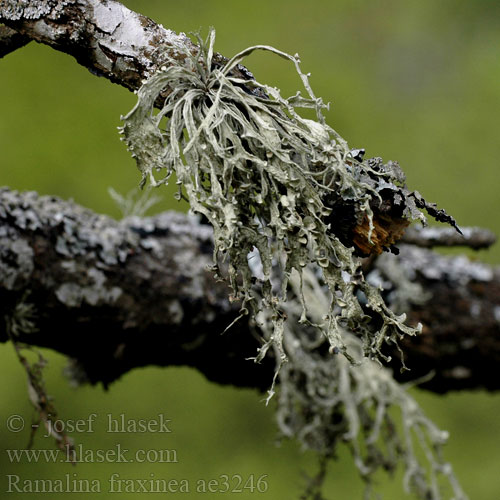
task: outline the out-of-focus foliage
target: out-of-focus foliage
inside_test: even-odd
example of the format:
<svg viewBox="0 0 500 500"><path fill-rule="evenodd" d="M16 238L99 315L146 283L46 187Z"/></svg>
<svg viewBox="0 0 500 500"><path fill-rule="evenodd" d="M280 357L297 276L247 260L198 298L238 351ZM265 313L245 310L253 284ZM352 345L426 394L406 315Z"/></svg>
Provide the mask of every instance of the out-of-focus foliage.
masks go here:
<svg viewBox="0 0 500 500"><path fill-rule="evenodd" d="M455 0L407 2L329 1L323 0L237 3L226 0L186 0L177 3L154 0L147 2L129 1L124 4L179 32L217 27L217 50L230 55L250 45L264 43L301 56L303 71L310 71L316 93L333 102L326 120L354 147L365 147L368 155L398 160L407 175L408 185L447 209L463 225L480 224L500 233L498 185L495 162L500 149L497 124L500 105L500 8L498 2ZM273 410L259 403L259 394L214 386L187 369L145 370L130 373L105 393L97 387L71 391L60 377L61 357L52 355L47 387L57 398L57 408L63 418L85 418L94 411L99 417L95 433L72 434L76 441L88 448L110 448L118 443L129 449L177 448L179 464L79 464L76 470L67 464L11 463L2 448L23 448L30 433L8 433L5 418L15 413L31 418L23 371L16 362L10 345L0 346L2 366L10 381L1 388L2 471L29 478L56 477L75 473L81 478L102 478L103 486L114 471L125 477L209 478L238 473L243 476L268 474L268 493L239 493L238 498L290 498L296 496L303 482L298 471L302 468L312 473L312 455L301 455L294 445L273 446ZM119 212L108 193L108 186L124 194L137 185L140 175L116 133L120 113L134 105L135 96L77 66L73 59L47 48L32 44L0 61L0 91L2 110L0 121L0 183L19 189L30 189L71 198L91 208L118 216ZM500 489L498 446L492 436L500 435L498 396L466 393L441 397L415 392L436 424L450 431L451 437L445 452L471 499L494 499ZM160 412L172 419L172 433L165 439L153 434L112 434L104 432L107 413L135 418L153 418ZM294 70L267 55L254 55L246 63L261 81L280 87L284 96L295 92ZM363 487L344 455L330 470L326 491L330 499L359 498ZM186 207L173 201L174 185L155 210ZM400 498L398 478L393 483L380 486L386 498ZM478 255L487 262L499 262L500 249ZM52 448L53 442L39 438L35 444L40 448ZM71 498L86 499L91 495L75 494ZM135 493L127 498L143 498L144 494ZM199 498L192 492L183 498Z"/></svg>

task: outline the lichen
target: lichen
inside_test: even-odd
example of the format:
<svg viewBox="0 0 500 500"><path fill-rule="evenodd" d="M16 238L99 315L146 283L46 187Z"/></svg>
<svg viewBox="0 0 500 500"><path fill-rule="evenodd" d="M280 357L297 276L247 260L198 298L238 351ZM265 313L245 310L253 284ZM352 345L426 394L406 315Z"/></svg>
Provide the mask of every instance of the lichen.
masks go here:
<svg viewBox="0 0 500 500"><path fill-rule="evenodd" d="M123 218L134 216L140 217L144 217L150 208L159 203L162 197L152 195L150 189L139 194L138 187L128 192L126 196L122 195L112 188L110 187L107 191L120 210Z"/></svg>
<svg viewBox="0 0 500 500"><path fill-rule="evenodd" d="M318 265L331 292L331 305L323 321L318 326L330 341L331 348L350 356L339 332L342 325L358 331L363 340L365 354L372 356L380 354L380 347L387 340L395 341L404 334L414 335L419 331L404 324L404 316L397 316L386 307L377 289L365 281L352 248L345 245L330 229L328 218L337 215L324 201L333 193L340 196L368 221L368 241L373 230L371 204L381 198L373 179L384 189L400 185L402 173L394 164L375 170L370 162L360 163L353 157L346 142L326 124L322 111L325 107L321 99L316 97L300 67L298 58L266 46L253 47L235 56L223 68L213 63L214 31L205 44L200 40L200 52L192 55L187 48L182 63L166 56L165 67L147 80L138 92L138 103L124 119L123 136L143 175L143 184L148 180L154 186L167 183L172 173L176 172L180 198L186 195L193 212L203 214L214 227L215 250L214 261L216 266L225 258L228 263L228 279L234 291L234 298L242 301L242 313L270 308L274 332L255 359L260 360L272 343L281 344L282 306L286 299L289 275L295 268L299 273L309 262ZM231 72L245 56L258 49L269 51L293 63L310 97L304 97L299 93L287 100L277 90L252 80L246 81L231 76ZM257 248L264 272L257 289L246 257ZM359 300L359 294L381 322L381 328L375 333ZM273 264L280 268L280 290L273 290L271 278ZM300 108L312 108L318 117L316 121L303 118L296 112ZM155 114L153 110L160 93L167 89L162 110ZM408 217L424 218L409 201L406 207ZM263 98L246 91L252 87L264 89L270 98ZM305 303L301 323L309 322Z"/></svg>
<svg viewBox="0 0 500 500"><path fill-rule="evenodd" d="M10 338L15 342L17 338L23 335L29 335L37 332L38 330L36 323L36 310L34 305L28 301L29 291L26 291L14 306L11 313L5 317L6 327L7 332Z"/></svg>
<svg viewBox="0 0 500 500"><path fill-rule="evenodd" d="M69 307L81 307L82 301L93 306L101 303L108 304L112 304L119 299L123 292L121 288L114 286L113 287L105 286L107 279L104 273L94 267L90 267L86 273L89 281L89 285L83 286L73 282L62 283L57 289L55 293L59 301Z"/></svg>
<svg viewBox="0 0 500 500"><path fill-rule="evenodd" d="M34 270L34 254L33 249L29 246L27 242L21 239L13 239L10 237L0 237L0 281L7 290L12 290L16 289L19 283L27 280Z"/></svg>
<svg viewBox="0 0 500 500"><path fill-rule="evenodd" d="M347 329L342 330L343 339L359 364L354 365L342 356L327 359L319 353L326 340L316 331L299 327L298 320L302 312L299 300L288 300L284 307L289 319L284 325L284 341L289 363L283 366L280 375L280 387L277 393L277 417L280 430L284 437L295 437L305 448L314 450L324 457L333 457L338 442L346 444L361 475L368 483L379 468L392 473L401 464L404 469L404 488L424 499L448 498L448 489L453 492L453 498L462 500L466 498L453 474L451 466L442 459L442 448L448 438L448 433L440 430L423 412L416 401L408 394L407 388L395 381L390 371L374 361L363 359L363 348L359 338ZM303 294L306 302L314 306L309 309L312 319L318 321L328 308L329 300L324 287L319 287L314 270L307 268L300 279L295 271L291 278L293 294ZM262 312L260 320L266 321L266 313Z"/></svg>
<svg viewBox="0 0 500 500"><path fill-rule="evenodd" d="M385 200L398 214L395 231L399 235L410 220L426 220L419 208L425 209L441 220L454 224L453 219L404 187L404 176L397 164L374 159L365 161L327 124L321 111L327 106L312 91L307 76L301 71L299 58L267 46L254 46L240 53L222 65L215 62L213 30L204 43L198 36L199 52L179 47L183 57L171 58L165 50L165 66L149 78L138 91L138 104L124 117L123 138L142 172L142 184L166 185L175 172L179 189L177 198L187 198L192 211L205 217L214 228L214 271L232 285L232 299L241 301L241 315L251 314L265 338L254 360L259 362L271 351L277 364L267 401L277 392L277 412L281 430L327 458L333 456L337 441L347 442L363 478L369 480L378 467L393 470L400 461L406 466L405 485L423 498L439 499L438 472L447 477L458 499L465 498L449 468L438 455L445 436L424 416L413 400L380 365L383 344L420 331L405 324L405 314L398 315L386 306L378 287L366 280L352 241L342 231L343 206L363 232L362 250L369 249L377 238L381 248L392 245L395 238L387 231L390 214L382 212ZM255 81L235 77L233 71L254 50L267 50L293 63L308 95L283 98L278 90ZM388 412L392 405L401 409L403 428L400 436ZM421 445L430 470L427 474L414 450L414 438ZM316 112L316 120L303 118L297 110L308 107ZM157 113L154 109L160 100L163 104Z"/></svg>
<svg viewBox="0 0 500 500"><path fill-rule="evenodd" d="M38 330L36 322L37 317L36 308L29 300L30 291L26 290L13 307L12 312L4 317L6 333L14 348L17 358L27 374L27 382L28 396L38 415L38 419L34 419L29 442L27 446L28 450L33 445L34 437L42 421L60 449L66 453L69 460L74 462L74 449L72 441L66 433L55 431L52 425L58 419L57 412L51 397L47 394L43 373L47 361L37 349L20 341L20 338L35 334ZM23 351L33 352L37 356L38 360L30 363Z"/></svg>
<svg viewBox="0 0 500 500"><path fill-rule="evenodd" d="M34 20L39 19L46 16L50 16L51 19L56 19L60 16L64 9L69 4L74 3L74 0L67 0L63 1L59 0L16 0L18 1L0 2L0 13L5 19L12 20L21 20L19 19Z"/></svg>

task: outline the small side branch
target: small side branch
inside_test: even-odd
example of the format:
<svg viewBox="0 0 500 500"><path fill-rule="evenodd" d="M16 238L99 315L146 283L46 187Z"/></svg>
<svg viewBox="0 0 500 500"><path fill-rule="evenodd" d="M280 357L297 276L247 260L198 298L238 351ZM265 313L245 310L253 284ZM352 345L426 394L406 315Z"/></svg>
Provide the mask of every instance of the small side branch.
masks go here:
<svg viewBox="0 0 500 500"><path fill-rule="evenodd" d="M496 242L496 235L487 229L483 228L473 227L461 228L462 234L458 233L453 227L421 227L413 226L406 231L403 237L402 242L415 245L424 248L430 248L439 246L446 247L462 246L471 248L476 250L481 249L488 248Z"/></svg>

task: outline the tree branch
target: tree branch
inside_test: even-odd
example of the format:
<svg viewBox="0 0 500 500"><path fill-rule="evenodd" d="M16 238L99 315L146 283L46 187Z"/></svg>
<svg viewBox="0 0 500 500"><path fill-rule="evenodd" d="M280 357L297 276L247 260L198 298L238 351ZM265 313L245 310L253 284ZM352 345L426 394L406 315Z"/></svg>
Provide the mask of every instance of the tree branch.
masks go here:
<svg viewBox="0 0 500 500"><path fill-rule="evenodd" d="M19 335L19 341L53 349L77 359L91 382L101 381L106 384L132 368L149 364L195 366L209 378L217 382L253 386L259 383L259 367L243 359L254 355L258 342L248 331L234 332L221 336L221 332L237 316L238 306L228 304L226 286L215 282L207 268L211 261L211 229L182 214L166 213L154 218L129 218L120 223L108 217L97 215L74 204L49 197L38 197L34 192L21 194L4 189L0 193L0 313L2 317L11 315L20 300L35 306L37 334ZM1 340L6 342L5 332L1 332Z"/></svg>
<svg viewBox="0 0 500 500"><path fill-rule="evenodd" d="M399 256L383 255L378 258L371 275L376 274L378 279L383 278L387 305L401 313L406 312L410 323L422 323L423 330L420 336L404 339L400 346L404 354L405 363L411 370L398 374L400 356L396 349L391 353L395 359L390 363L399 381L412 380L434 372L433 378L421 384L423 388L442 393L452 390L483 388L497 391L500 387L497 375L500 358L500 267L494 267L460 256L444 256L429 250L410 245L403 245ZM478 232L475 228L465 228L465 234Z"/></svg>
<svg viewBox="0 0 500 500"><path fill-rule="evenodd" d="M406 231L402 239L403 242L416 245L425 248L430 248L440 246L446 247L461 246L466 246L476 250L488 248L496 242L496 235L487 229L474 227L472 228L463 228L461 234L451 227L423 227L413 226Z"/></svg>
<svg viewBox="0 0 500 500"><path fill-rule="evenodd" d="M0 3L0 21L15 30L26 39L34 40L71 55L82 65L93 73L106 78L133 91L138 89L144 80L166 63L164 58L168 56L174 59L182 59L181 53L177 50L180 45L195 53L198 49L184 33L178 34L142 15L132 11L120 3L112 0L104 2L100 0L37 0L28 2L6 1ZM247 80L254 77L243 67L239 65L236 69L237 76ZM214 63L223 64L227 59L219 54L214 54Z"/></svg>
<svg viewBox="0 0 500 500"><path fill-rule="evenodd" d="M165 213L149 218L130 217L119 222L54 197L40 197L33 192L21 193L3 189L0 194L0 316L12 319L20 302L33 305L36 333L18 333L18 341L54 349L75 359L73 376L107 384L135 367L150 365L186 365L194 367L215 382L267 389L274 373L274 362L269 356L259 365L245 359L254 356L260 344L258 332L245 317L223 335L225 327L238 316L238 304L230 304L226 284L215 282L207 267L212 262L212 230L195 219L179 213ZM399 256L384 254L374 261L367 279L383 279L392 307L408 307L410 321L424 323L422 336L404 341L405 363L412 370L401 374L399 361L393 360L395 377L401 380L413 380L434 372L436 376L422 385L427 389L438 392L468 388L500 389L500 382L495 375L500 357L500 269L470 261L463 257L444 257L425 249L404 245ZM8 339L2 330L0 340L4 342Z"/></svg>

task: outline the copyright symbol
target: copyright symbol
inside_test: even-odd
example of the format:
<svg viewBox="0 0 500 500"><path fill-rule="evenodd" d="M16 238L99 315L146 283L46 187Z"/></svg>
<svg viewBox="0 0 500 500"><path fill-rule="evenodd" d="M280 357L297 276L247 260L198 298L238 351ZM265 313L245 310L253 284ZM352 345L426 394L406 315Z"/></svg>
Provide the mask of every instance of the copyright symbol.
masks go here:
<svg viewBox="0 0 500 500"><path fill-rule="evenodd" d="M23 417L19 415L11 415L7 420L7 429L12 432L19 432L23 430L25 426L25 423Z"/></svg>

